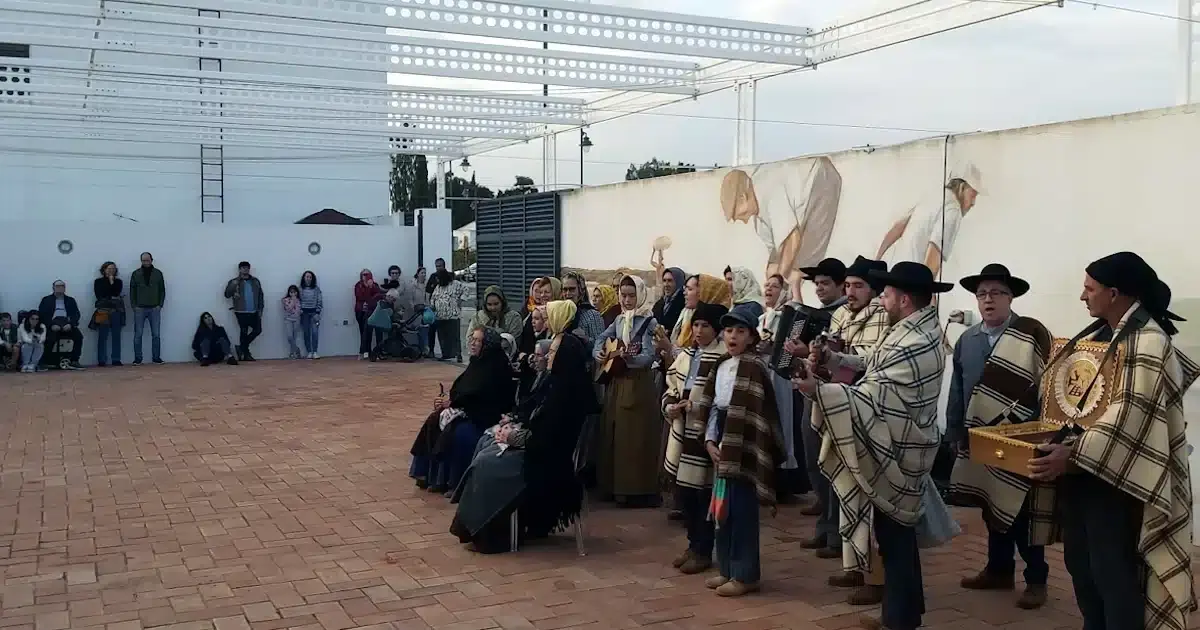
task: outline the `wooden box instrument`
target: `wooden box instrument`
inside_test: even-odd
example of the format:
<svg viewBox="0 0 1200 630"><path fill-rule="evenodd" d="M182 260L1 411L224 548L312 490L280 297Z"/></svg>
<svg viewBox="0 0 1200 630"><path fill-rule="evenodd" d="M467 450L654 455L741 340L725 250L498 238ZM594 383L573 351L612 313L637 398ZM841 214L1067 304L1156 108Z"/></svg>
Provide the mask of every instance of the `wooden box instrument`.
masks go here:
<svg viewBox="0 0 1200 630"><path fill-rule="evenodd" d="M1069 340L1057 337L1053 342L1051 356L1056 358L1040 379L1042 404L1039 417L1027 422L970 428L968 440L971 461L1004 470L1024 477L1028 476L1028 462L1035 457L1035 446L1047 442L1065 426L1089 427L1104 414L1121 385L1124 348L1120 346L1104 361L1109 348L1109 343L1081 341L1065 356L1059 356Z"/></svg>
<svg viewBox="0 0 1200 630"><path fill-rule="evenodd" d="M778 334L768 340L774 344L769 363L771 368L785 378L791 378L794 368L793 364L794 357L784 349L785 342L790 339L806 345L822 333L829 329L832 316L831 312L802 305L797 308L789 305L781 309L776 330Z"/></svg>

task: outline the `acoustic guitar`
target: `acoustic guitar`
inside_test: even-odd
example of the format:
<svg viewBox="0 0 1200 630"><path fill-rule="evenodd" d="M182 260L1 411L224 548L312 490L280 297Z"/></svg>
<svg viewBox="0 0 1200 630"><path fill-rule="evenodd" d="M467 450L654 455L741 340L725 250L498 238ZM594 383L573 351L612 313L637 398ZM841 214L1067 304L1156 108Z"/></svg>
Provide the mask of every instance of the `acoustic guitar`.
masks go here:
<svg viewBox="0 0 1200 630"><path fill-rule="evenodd" d="M614 356L606 360L598 367L596 381L600 384L607 384L614 378L620 377L628 371L628 367L623 356ZM624 342L619 337L614 337L605 341L603 348L605 354L623 353L626 349ZM640 340L652 318L646 317L631 338ZM635 354L641 351L641 341L632 343L628 346L629 352Z"/></svg>

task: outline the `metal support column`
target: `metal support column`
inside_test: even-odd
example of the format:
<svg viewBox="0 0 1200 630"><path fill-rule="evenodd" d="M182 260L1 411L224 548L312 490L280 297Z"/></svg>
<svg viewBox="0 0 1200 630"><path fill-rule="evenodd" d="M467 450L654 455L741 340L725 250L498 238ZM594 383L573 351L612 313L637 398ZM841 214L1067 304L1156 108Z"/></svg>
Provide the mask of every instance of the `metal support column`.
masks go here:
<svg viewBox="0 0 1200 630"><path fill-rule="evenodd" d="M733 166L741 166L754 163L756 150L755 130L756 126L756 94L757 80L741 81L735 85L735 91L737 107L734 146Z"/></svg>
<svg viewBox="0 0 1200 630"><path fill-rule="evenodd" d="M215 129L219 141L200 144L201 222L214 221L224 223L224 165L223 144L219 142L223 129ZM203 72L221 72L223 63L220 58L206 57L202 55L198 61L198 69ZM221 116L223 103L219 101L208 102L200 100L201 114L208 116ZM220 18L220 11L200 9L196 13L203 18ZM200 91L201 99L205 95L219 95L223 92L219 87L209 88L201 87ZM211 85L220 86L220 80L200 78L199 82L201 86ZM202 38L199 43L202 49L214 47ZM204 29L199 31L203 35Z"/></svg>
<svg viewBox="0 0 1200 630"><path fill-rule="evenodd" d="M1196 20L1200 20L1200 0L1178 0L1178 17L1177 26L1179 51L1177 104L1181 105L1196 102L1197 98L1196 54L1197 40Z"/></svg>
<svg viewBox="0 0 1200 630"><path fill-rule="evenodd" d="M546 191L556 190L557 184L557 134L550 132L547 128L547 132L543 137L543 163L542 186L541 190Z"/></svg>

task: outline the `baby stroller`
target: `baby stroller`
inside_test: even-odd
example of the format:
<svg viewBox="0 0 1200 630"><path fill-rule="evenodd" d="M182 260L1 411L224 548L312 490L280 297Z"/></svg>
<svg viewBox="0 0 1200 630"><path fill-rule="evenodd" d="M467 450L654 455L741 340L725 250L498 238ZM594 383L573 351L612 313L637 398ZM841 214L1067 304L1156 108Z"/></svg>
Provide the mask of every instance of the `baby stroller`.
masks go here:
<svg viewBox="0 0 1200 630"><path fill-rule="evenodd" d="M394 360L405 362L414 362L422 357L418 337L424 313L420 311L416 311L405 319L398 321L394 318L390 329L382 341L375 346L368 355L371 362Z"/></svg>

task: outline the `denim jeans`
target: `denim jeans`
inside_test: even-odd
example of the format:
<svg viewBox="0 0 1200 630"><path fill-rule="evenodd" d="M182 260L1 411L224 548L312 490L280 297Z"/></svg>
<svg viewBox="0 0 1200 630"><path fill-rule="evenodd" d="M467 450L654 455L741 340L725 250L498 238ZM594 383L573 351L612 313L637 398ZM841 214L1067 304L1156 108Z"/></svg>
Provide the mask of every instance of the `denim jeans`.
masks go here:
<svg viewBox="0 0 1200 630"><path fill-rule="evenodd" d="M21 357L22 367L35 367L39 364L44 352L44 345L40 343L31 344L29 343L21 343Z"/></svg>
<svg viewBox="0 0 1200 630"><path fill-rule="evenodd" d="M300 324L299 320L291 320L285 319L284 324L285 336L289 349L289 356L300 356L299 338L300 328Z"/></svg>
<svg viewBox="0 0 1200 630"><path fill-rule="evenodd" d="M97 345L97 362L101 365L107 364L111 356L111 361L115 363L121 361L121 351L122 337L120 325L109 325L97 327L97 334L98 338ZM111 354L109 351L109 340L111 340Z"/></svg>
<svg viewBox="0 0 1200 630"><path fill-rule="evenodd" d="M161 341L160 337L161 307L148 308L134 307L134 362L142 362L143 358L142 342L145 323L149 322L152 341L152 359L156 361L161 360Z"/></svg>
<svg viewBox="0 0 1200 630"><path fill-rule="evenodd" d="M319 313L312 311L302 311L300 319L300 326L302 334L304 346L308 353L317 353L319 342Z"/></svg>
<svg viewBox="0 0 1200 630"><path fill-rule="evenodd" d="M724 521L716 526L715 547L720 576L746 584L757 584L761 576L759 537L759 505L755 485L742 479L726 479L727 514Z"/></svg>

